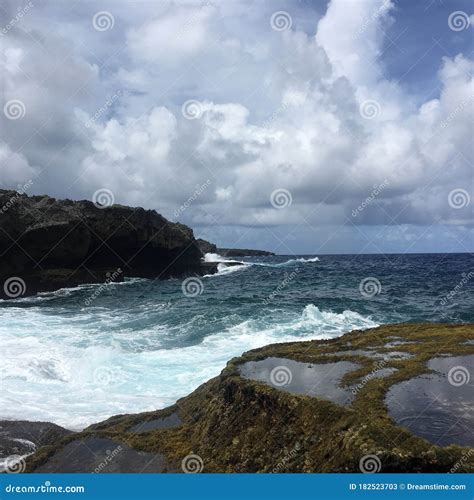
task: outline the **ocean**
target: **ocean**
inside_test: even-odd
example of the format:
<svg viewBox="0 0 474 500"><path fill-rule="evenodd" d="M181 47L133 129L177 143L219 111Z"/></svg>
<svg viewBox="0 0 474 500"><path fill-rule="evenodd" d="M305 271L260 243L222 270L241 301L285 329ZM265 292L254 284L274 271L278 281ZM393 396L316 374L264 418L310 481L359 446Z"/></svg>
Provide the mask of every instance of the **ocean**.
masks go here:
<svg viewBox="0 0 474 500"><path fill-rule="evenodd" d="M170 405L219 373L230 359L248 350L271 343L336 337L354 329L365 329L388 323L409 322L437 322L458 323L474 321L474 257L470 254L277 256L244 258L240 265L219 264L219 274L184 281L176 279L164 281L131 278L122 283L82 286L32 297L0 302L0 332L2 343L0 374L2 389L0 396L0 419L46 420L76 431L113 415L158 409ZM220 258L207 254L208 261Z"/></svg>

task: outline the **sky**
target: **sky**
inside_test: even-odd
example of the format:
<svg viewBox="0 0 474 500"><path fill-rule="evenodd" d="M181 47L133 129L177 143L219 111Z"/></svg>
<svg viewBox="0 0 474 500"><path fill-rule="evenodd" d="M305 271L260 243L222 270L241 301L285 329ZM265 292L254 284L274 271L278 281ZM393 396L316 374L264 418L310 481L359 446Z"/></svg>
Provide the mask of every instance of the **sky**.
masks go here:
<svg viewBox="0 0 474 500"><path fill-rule="evenodd" d="M190 1L133 0L95 1L3 0L0 6L0 91L0 188L73 199L83 199L155 209L169 219L190 225L196 234L223 247L260 248L284 254L456 252L474 252L473 197L473 59L474 11L469 0L208 0Z"/></svg>

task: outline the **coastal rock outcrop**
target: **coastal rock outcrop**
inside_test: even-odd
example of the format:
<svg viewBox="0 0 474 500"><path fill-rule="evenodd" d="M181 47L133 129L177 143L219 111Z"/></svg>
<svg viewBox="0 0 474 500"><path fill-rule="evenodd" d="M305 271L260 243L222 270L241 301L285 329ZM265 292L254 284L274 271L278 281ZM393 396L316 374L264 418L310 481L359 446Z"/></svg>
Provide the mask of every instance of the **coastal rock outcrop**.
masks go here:
<svg viewBox="0 0 474 500"><path fill-rule="evenodd" d="M218 254L224 257L244 257L251 256L249 257L264 256L272 256L276 254L268 251L261 250L247 249L243 249L219 248L214 244L210 242L203 239L197 239L196 241L199 247L203 254L209 253Z"/></svg>
<svg viewBox="0 0 474 500"><path fill-rule="evenodd" d="M218 248L217 253L225 257L243 257L248 256L252 257L263 256L272 256L276 254L268 251L261 250L245 249L236 249L222 248Z"/></svg>
<svg viewBox="0 0 474 500"><path fill-rule="evenodd" d="M170 222L155 211L118 205L104 206L87 201L58 200L47 196L29 196L12 191L0 190L0 283L0 298L10 298L82 284L103 282L111 279L119 281L128 276L165 278L213 273L215 265L202 263L202 253L190 228L182 224Z"/></svg>
<svg viewBox="0 0 474 500"><path fill-rule="evenodd" d="M218 250L216 245L207 241L203 239L197 239L196 241L200 249L203 254L210 253L214 253L214 254L218 253Z"/></svg>
<svg viewBox="0 0 474 500"><path fill-rule="evenodd" d="M8 420L2 420L0 423L0 472L23 471L25 464L24 457L32 454L38 449L55 444L72 433L72 432L57 425L46 422L14 421Z"/></svg>
<svg viewBox="0 0 474 500"><path fill-rule="evenodd" d="M474 417L465 409L473 406L472 393L465 387L472 375L474 352L474 325L402 324L349 333L336 339L270 345L247 353L231 360L221 374L172 406L163 410L133 415L120 415L94 425L52 446L42 448L27 460L27 471L70 472L90 472L105 455L103 440L107 439L126 450L124 457L103 468L116 472L129 472L137 470L131 464L135 453L143 453L157 461L155 471L182 471L191 466L195 472L474 472L474 451L470 437ZM72 466L64 459L72 441L97 444L98 456ZM409 403L409 396L417 398L432 393L436 395L436 401L427 400L423 409ZM397 414L400 404L406 404L403 419ZM396 411L392 411L394 398L399 398ZM397 388L401 388L403 398L397 395ZM423 426L414 425L421 417Z"/></svg>

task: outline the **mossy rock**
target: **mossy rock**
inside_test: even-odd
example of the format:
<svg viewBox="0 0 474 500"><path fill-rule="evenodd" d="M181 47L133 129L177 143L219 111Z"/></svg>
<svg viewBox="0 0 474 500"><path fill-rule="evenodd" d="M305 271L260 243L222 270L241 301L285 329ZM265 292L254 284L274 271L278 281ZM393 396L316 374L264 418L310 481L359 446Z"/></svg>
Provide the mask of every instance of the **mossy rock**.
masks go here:
<svg viewBox="0 0 474 500"><path fill-rule="evenodd" d="M454 444L440 446L412 433L405 427L398 425L388 413L385 401L387 393L394 385L431 372L427 362L442 355L448 357L474 355L474 325L416 324L399 324L352 332L338 338L330 340L275 344L251 351L230 361L222 373L167 409L135 415L117 416L88 428L73 438L105 437L124 443L130 448L166 457L166 470L181 472L185 457L197 455L199 459L198 469L207 472L360 472L364 460L371 460L380 472L474 472L474 448ZM357 388L349 404L340 405L323 398L291 393L263 382L244 378L239 373L245 362L263 360L270 357L283 358L314 364L334 363L348 361L357 364L357 368L345 374L340 381L341 386ZM28 471L33 471L46 462L71 440L70 436L57 445L40 450L28 460ZM140 423L172 416L179 415L179 425L142 432L129 432ZM384 358L384 368L391 369L386 377L371 377L376 361Z"/></svg>

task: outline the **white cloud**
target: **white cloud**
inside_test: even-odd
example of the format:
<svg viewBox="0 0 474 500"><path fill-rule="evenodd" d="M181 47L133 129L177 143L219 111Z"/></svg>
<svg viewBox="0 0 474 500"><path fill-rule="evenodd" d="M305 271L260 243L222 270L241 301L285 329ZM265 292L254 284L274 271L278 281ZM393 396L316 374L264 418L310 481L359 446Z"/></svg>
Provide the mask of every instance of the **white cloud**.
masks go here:
<svg viewBox="0 0 474 500"><path fill-rule="evenodd" d="M473 61L462 55L440 61L439 96L420 103L401 86L386 76L382 55L385 30L394 22L395 8L389 0L360 0L347 7L347 0L332 0L324 17L314 24L314 33L299 32L297 21L289 32L273 32L266 8L242 3L208 5L195 2L150 8L144 5L128 19L117 3L114 31L93 34L89 45L90 19L73 21L75 36L85 33L78 44L62 29L62 37L42 33L38 42L16 30L7 40L1 61L6 98L24 98L28 113L20 128L1 117L9 134L2 152L4 158L26 143L20 155L0 173L1 182L15 184L33 172L31 164L43 168L44 185L58 196L84 197L101 187L112 189L118 202L155 208L169 216L209 178L212 187L204 191L182 215L186 223L257 226L309 223L315 225L344 224L351 211L372 192L373 186L388 180L390 184L354 223L378 224L447 222L472 223L469 210L455 212L455 220L446 199L451 188L467 186L472 182L472 125L469 117L474 105L472 79ZM288 188L294 201L288 210L274 210L269 201L272 190ZM187 99L198 99L202 113L198 120L186 120L180 108ZM88 127L84 127L104 104L108 95L120 89L120 97ZM373 120L361 117L360 106L372 99L379 108ZM110 57L105 65L100 63L106 52Z"/></svg>

